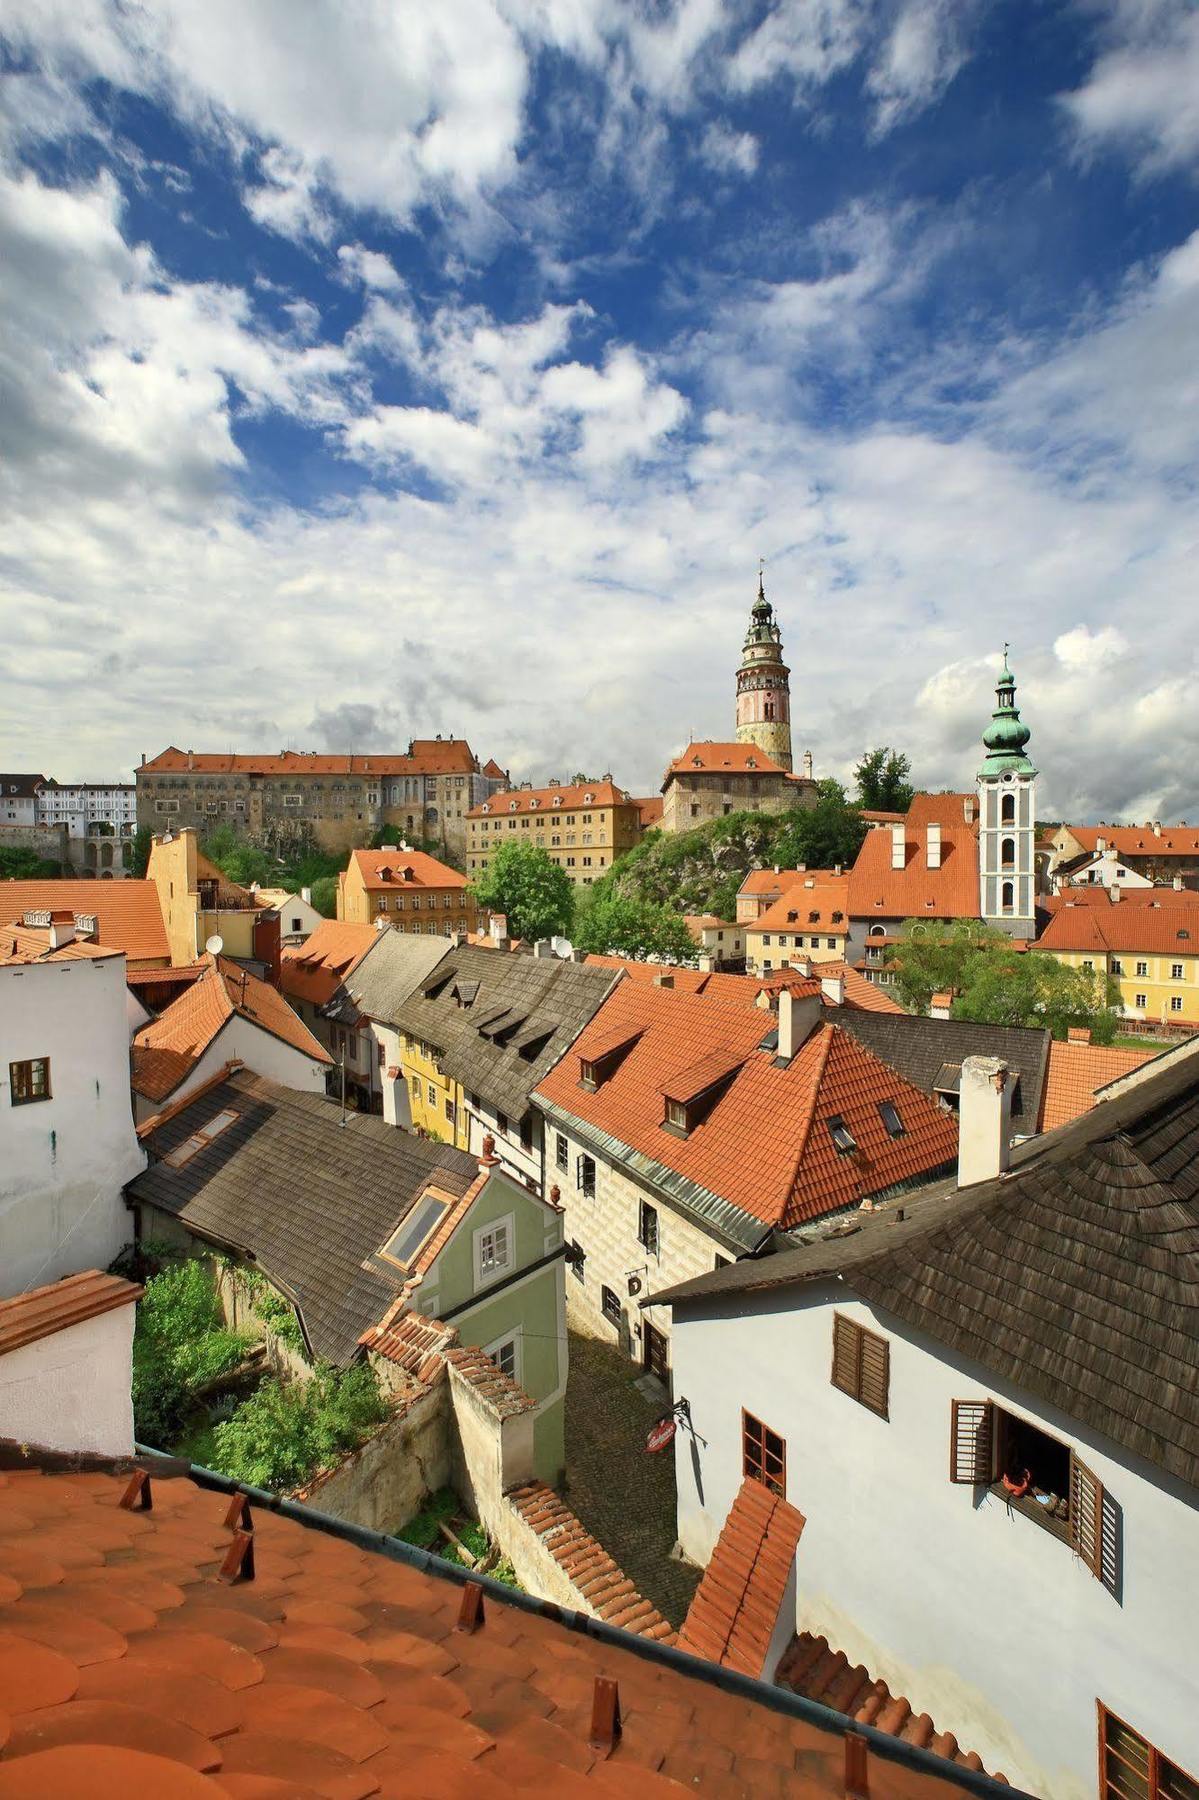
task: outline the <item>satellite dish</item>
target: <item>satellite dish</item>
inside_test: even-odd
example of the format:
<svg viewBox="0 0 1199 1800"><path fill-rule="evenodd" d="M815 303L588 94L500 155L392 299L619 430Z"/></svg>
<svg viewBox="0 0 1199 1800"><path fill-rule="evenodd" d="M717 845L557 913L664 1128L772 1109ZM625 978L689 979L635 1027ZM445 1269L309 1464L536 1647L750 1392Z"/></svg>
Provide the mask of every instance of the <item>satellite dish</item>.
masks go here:
<svg viewBox="0 0 1199 1800"><path fill-rule="evenodd" d="M162 844L167 844L173 841L173 835L169 830L163 833L161 840Z"/></svg>
<svg viewBox="0 0 1199 1800"><path fill-rule="evenodd" d="M214 934L207 939L205 945L205 952L215 957L220 955L224 949L223 938L218 934Z"/></svg>

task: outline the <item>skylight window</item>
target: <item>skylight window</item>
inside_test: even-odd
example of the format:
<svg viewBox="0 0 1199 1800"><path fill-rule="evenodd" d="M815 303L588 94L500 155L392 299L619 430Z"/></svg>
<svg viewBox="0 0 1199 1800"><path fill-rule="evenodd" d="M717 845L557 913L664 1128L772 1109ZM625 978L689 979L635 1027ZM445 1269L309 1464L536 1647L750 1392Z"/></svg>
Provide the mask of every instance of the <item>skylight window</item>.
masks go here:
<svg viewBox="0 0 1199 1800"><path fill-rule="evenodd" d="M401 1222L380 1253L384 1257L405 1267L409 1266L443 1218L449 1203L432 1195L425 1195Z"/></svg>
<svg viewBox="0 0 1199 1800"><path fill-rule="evenodd" d="M889 1136L894 1139L898 1139L906 1134L906 1129L896 1106L892 1101L886 1100L878 1102L878 1108L882 1121Z"/></svg>
<svg viewBox="0 0 1199 1800"><path fill-rule="evenodd" d="M226 1109L207 1122L173 1149L165 1154L162 1160L169 1166L176 1169L184 1166L233 1124L240 1115L235 1109Z"/></svg>
<svg viewBox="0 0 1199 1800"><path fill-rule="evenodd" d="M826 1122L834 1145L840 1155L853 1155L859 1147L852 1133L840 1115L832 1115Z"/></svg>

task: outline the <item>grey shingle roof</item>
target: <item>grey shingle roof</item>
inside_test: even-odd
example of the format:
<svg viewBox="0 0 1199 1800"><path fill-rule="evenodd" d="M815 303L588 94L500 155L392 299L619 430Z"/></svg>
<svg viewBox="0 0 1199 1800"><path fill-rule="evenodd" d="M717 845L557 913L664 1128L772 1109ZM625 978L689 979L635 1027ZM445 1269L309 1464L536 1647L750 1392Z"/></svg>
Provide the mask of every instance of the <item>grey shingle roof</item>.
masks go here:
<svg viewBox="0 0 1199 1800"><path fill-rule="evenodd" d="M431 1178L452 1194L463 1195L478 1172L477 1162L463 1151L409 1135L370 1115L351 1113L343 1129L339 1105L325 1096L295 1091L242 1071L201 1094L147 1139L152 1162L125 1190L133 1201L169 1212L202 1237L249 1254L298 1302L314 1352L344 1366L354 1358L360 1332L378 1321L403 1279L363 1265L381 1246ZM227 1108L239 1112L237 1121L176 1170L160 1159Z"/></svg>
<svg viewBox="0 0 1199 1800"><path fill-rule="evenodd" d="M619 972L548 958L526 957L466 945L455 948L396 1012L393 1019L402 1031L437 1046L444 1069L473 1093L515 1120L528 1109L529 1095L590 1019L620 977Z"/></svg>
<svg viewBox="0 0 1199 1800"><path fill-rule="evenodd" d="M1192 1485L1199 1488L1199 1057L1191 1055L1136 1083L1071 1124L1022 1146L1009 1175L961 1192L943 1186L904 1204L904 1219L880 1213L853 1232L753 1262L743 1262L650 1297L650 1303L713 1300L835 1276L854 1292Z"/></svg>
<svg viewBox="0 0 1199 1800"><path fill-rule="evenodd" d="M398 1010L422 983L452 947L450 938L440 935L422 935L389 929L379 933L379 939L349 974L343 985L358 1014L389 1023Z"/></svg>
<svg viewBox="0 0 1199 1800"><path fill-rule="evenodd" d="M838 1012L837 1022L908 1081L932 1095L938 1074L947 1063L959 1065L969 1054L1003 1058L1020 1076L1012 1111L1014 1128L1023 1135L1037 1130L1051 1034L1045 1029L1000 1026L969 1021L945 1020L909 1015L859 1011L846 1006Z"/></svg>

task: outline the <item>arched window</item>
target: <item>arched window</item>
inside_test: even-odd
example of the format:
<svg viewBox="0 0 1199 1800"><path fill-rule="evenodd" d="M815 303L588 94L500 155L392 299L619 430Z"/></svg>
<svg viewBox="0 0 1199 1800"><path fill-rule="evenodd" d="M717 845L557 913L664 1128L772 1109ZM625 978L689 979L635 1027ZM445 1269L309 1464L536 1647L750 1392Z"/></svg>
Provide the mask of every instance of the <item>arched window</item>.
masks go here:
<svg viewBox="0 0 1199 1800"><path fill-rule="evenodd" d="M1001 840L1000 849L1000 859L1001 867L1005 869L1014 868L1016 863L1016 846L1014 838L1006 837Z"/></svg>
<svg viewBox="0 0 1199 1800"><path fill-rule="evenodd" d="M887 927L881 924L875 924L870 927L869 934L872 937L886 936Z"/></svg>
<svg viewBox="0 0 1199 1800"><path fill-rule="evenodd" d="M1010 881L1004 881L1001 885L1001 910L1006 913L1014 911L1014 883Z"/></svg>
<svg viewBox="0 0 1199 1800"><path fill-rule="evenodd" d="M1014 793L1006 792L1001 796L1001 824L1014 824L1016 820L1016 798Z"/></svg>

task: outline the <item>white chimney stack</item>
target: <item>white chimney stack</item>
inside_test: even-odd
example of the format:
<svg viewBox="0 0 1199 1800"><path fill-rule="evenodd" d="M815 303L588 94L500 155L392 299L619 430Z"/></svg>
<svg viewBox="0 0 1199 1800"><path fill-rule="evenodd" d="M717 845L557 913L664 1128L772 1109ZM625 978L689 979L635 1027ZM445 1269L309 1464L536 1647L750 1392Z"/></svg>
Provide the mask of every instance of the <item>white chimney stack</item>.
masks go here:
<svg viewBox="0 0 1199 1800"><path fill-rule="evenodd" d="M822 1000L814 994L797 999L788 988L782 988L778 996L778 1043L777 1056L780 1061L789 1062L799 1051L818 1022L822 1011Z"/></svg>
<svg viewBox="0 0 1199 1800"><path fill-rule="evenodd" d="M64 911L51 913L49 927L49 942L52 949L60 948L74 941L77 934L75 920L73 914Z"/></svg>
<svg viewBox="0 0 1199 1800"><path fill-rule="evenodd" d="M548 959L553 957L553 948L550 939L544 938L534 941L534 958L539 959Z"/></svg>
<svg viewBox="0 0 1199 1800"><path fill-rule="evenodd" d="M906 848L905 827L904 823L896 823L891 826L892 847L891 866L893 870L903 870L906 865Z"/></svg>
<svg viewBox="0 0 1199 1800"><path fill-rule="evenodd" d="M804 779L809 780L813 779L813 755L811 751L804 751L802 761L803 775Z"/></svg>
<svg viewBox="0 0 1199 1800"><path fill-rule="evenodd" d="M951 1016L951 1011L953 996L951 991L938 991L931 996L929 1012L929 1017L948 1020Z"/></svg>
<svg viewBox="0 0 1199 1800"><path fill-rule="evenodd" d="M1008 1169L1010 1162L1011 1105L1014 1080L1007 1064L1000 1059L981 1056L967 1056L962 1063L960 1087L958 1188L966 1188L997 1177Z"/></svg>
<svg viewBox="0 0 1199 1800"><path fill-rule="evenodd" d="M1112 903L1118 903L1121 899L1122 895L1122 891L1120 887L1117 883L1113 883L1109 889L1109 895Z"/></svg>
<svg viewBox="0 0 1199 1800"><path fill-rule="evenodd" d="M1172 882L1173 891L1179 892L1183 890L1183 878L1179 875L1175 875Z"/></svg>
<svg viewBox="0 0 1199 1800"><path fill-rule="evenodd" d="M973 823L975 811L975 801L974 796L964 796L963 809L964 822L968 825Z"/></svg>
<svg viewBox="0 0 1199 1800"><path fill-rule="evenodd" d="M300 897L305 904L312 905L312 891L310 886L301 887L300 893Z"/></svg>
<svg viewBox="0 0 1199 1800"><path fill-rule="evenodd" d="M927 827L926 861L929 869L939 869L941 865L941 827L939 823L930 823Z"/></svg>
<svg viewBox="0 0 1199 1800"><path fill-rule="evenodd" d="M833 1006L840 1007L844 1004L845 996L845 979L843 975L837 974L821 975L821 990L824 1001Z"/></svg>

